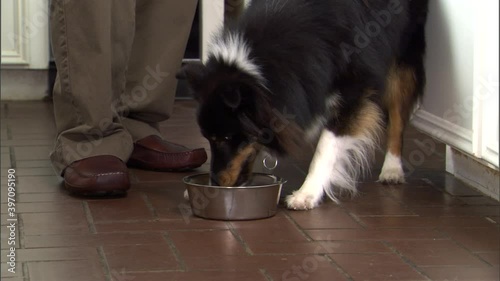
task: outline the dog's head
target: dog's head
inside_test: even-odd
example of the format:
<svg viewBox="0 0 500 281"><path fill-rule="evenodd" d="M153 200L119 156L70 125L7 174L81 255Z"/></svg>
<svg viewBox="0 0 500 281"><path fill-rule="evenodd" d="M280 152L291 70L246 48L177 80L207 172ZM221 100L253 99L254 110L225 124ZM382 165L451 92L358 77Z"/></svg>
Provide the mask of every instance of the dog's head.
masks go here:
<svg viewBox="0 0 500 281"><path fill-rule="evenodd" d="M203 136L209 140L211 148L211 179L213 184L224 186L234 186L243 185L249 178L255 158L262 146L263 135L270 132L265 124L268 104L263 98L262 87L250 76L230 68L223 68L212 69L200 64L187 64L179 72L176 78L187 80L194 96L199 102L197 120Z"/></svg>

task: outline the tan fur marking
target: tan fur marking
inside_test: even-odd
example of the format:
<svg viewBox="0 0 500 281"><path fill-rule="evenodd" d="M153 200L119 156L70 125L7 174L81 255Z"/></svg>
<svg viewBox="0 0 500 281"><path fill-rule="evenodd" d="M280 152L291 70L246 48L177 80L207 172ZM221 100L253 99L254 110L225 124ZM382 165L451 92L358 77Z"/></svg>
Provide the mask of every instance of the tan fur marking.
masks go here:
<svg viewBox="0 0 500 281"><path fill-rule="evenodd" d="M352 136L367 135L375 137L379 136L382 129L382 118L383 114L379 107L373 102L366 99L363 103L359 112L352 123L353 125L348 133L348 134Z"/></svg>
<svg viewBox="0 0 500 281"><path fill-rule="evenodd" d="M219 185L224 186L233 186L236 182L241 172L243 167L242 167L246 160L253 154L257 154L260 148L260 145L256 143L251 143L239 151L238 153L230 163L227 169L219 173L218 177Z"/></svg>
<svg viewBox="0 0 500 281"><path fill-rule="evenodd" d="M387 150L395 156L400 156L402 148L402 136L404 128L409 119L411 112L411 108L416 98L415 90L416 88L416 78L413 70L405 67L398 66L394 64L391 69L387 79L387 89L383 99L389 115L389 119L387 137Z"/></svg>

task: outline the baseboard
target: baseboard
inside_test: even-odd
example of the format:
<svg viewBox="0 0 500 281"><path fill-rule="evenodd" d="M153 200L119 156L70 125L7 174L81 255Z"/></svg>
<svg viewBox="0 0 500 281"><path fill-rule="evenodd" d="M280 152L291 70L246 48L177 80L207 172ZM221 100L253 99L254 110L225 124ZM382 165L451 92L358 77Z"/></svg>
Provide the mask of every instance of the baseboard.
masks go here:
<svg viewBox="0 0 500 281"><path fill-rule="evenodd" d="M38 70L16 69L1 69L1 94L0 99L3 101L12 101L35 100L41 100L49 96L49 70Z"/></svg>
<svg viewBox="0 0 500 281"><path fill-rule="evenodd" d="M422 109L418 109L412 116L411 123L417 129L424 132L441 141L452 146L464 151L469 152L473 152L473 132L448 121L428 112Z"/></svg>
<svg viewBox="0 0 500 281"><path fill-rule="evenodd" d="M500 172L497 168L483 160L477 159L467 154L448 146L446 152L446 171L454 175L454 176L475 188L484 194L500 202Z"/></svg>

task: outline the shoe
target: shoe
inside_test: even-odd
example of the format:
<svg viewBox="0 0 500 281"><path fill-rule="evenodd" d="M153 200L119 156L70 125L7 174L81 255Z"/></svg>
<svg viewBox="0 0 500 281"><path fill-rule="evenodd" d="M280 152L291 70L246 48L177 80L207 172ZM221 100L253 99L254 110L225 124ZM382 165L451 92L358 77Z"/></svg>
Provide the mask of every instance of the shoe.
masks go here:
<svg viewBox="0 0 500 281"><path fill-rule="evenodd" d="M72 163L64 170L64 185L67 190L76 194L89 196L100 195L106 195L123 194L130 188L130 184L127 167L124 162L115 156L107 155L103 155L86 158Z"/></svg>
<svg viewBox="0 0 500 281"><path fill-rule="evenodd" d="M128 166L146 170L165 171L169 172L174 171L184 171L193 169L199 167L207 161L207 154L204 148L190 149L184 146L166 141L161 138L161 137L154 135L143 138L135 143L132 154L127 163Z"/></svg>

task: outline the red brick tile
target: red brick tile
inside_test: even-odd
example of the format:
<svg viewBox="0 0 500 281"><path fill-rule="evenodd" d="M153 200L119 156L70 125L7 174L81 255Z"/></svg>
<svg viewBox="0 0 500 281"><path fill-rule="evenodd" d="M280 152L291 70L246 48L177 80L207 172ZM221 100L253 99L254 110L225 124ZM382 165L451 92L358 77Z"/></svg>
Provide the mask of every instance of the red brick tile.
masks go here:
<svg viewBox="0 0 500 281"><path fill-rule="evenodd" d="M250 222L238 222L236 225L233 221L232 223L235 227L236 231L242 239L248 243L261 243L270 242L274 243L291 242L306 242L307 238L290 222L285 218L270 218L272 219ZM267 227L271 222L275 222L274 227ZM262 226L258 224L262 222Z"/></svg>
<svg viewBox="0 0 500 281"><path fill-rule="evenodd" d="M390 252L390 249L380 242L374 241L325 241L320 243L326 251L325 253L379 253Z"/></svg>
<svg viewBox="0 0 500 281"><path fill-rule="evenodd" d="M401 186L383 185L370 181L359 184L360 195L353 198L343 198L341 207L327 200L316 209L308 212L294 212L281 209L274 218L247 222L226 222L203 220L192 216L187 202L183 198L184 185L181 180L184 176L209 170L208 162L196 171L185 173L163 173L133 170L130 174L133 185L128 197L101 200L71 196L61 188L61 178L53 175L48 155L52 147L55 129L51 104L34 102L30 103L1 103L10 106L8 124L11 128L8 136L2 121L2 137L2 164L9 167L10 145L13 149L19 175L17 211L25 229L16 234L28 249L18 249L19 268L27 261L31 280L76 280L68 272L89 280L103 280L92 276L96 265L100 276L104 275L96 247L102 247L112 268L107 278L118 280L236 280L302 280L303 274L307 274L307 280L344 280L344 276L336 270L336 265L315 254L319 245L355 280L421 280L421 276L395 254L390 254L381 241L392 243L411 242L415 244L403 244L401 252L411 260L448 264L465 265L457 269L453 267L423 267L432 279L453 278L456 271L469 280L489 280L490 275L470 266L480 264L482 269L499 263L498 246L493 239L498 230L500 204L477 193L444 172L444 157L436 154L427 158L426 163L408 177L408 184ZM171 119L161 124L161 129L167 139L194 147L203 146L210 153L207 141L201 137L195 118L196 102L177 102ZM304 159L284 161L276 172L289 179L289 183L301 182L310 160L308 155ZM189 269L203 269L211 271L181 272L164 236L165 232L171 234L178 252L187 254L185 262ZM83 202L89 202L98 234L88 234L87 218L83 215ZM407 141L406 153L415 147L414 140L423 136L410 127L404 135ZM239 238L257 255L247 255ZM426 251L438 250L439 255L429 258ZM475 252L475 256L453 243L453 241ZM377 167L382 166L383 154L378 153ZM6 247L5 232L2 232L2 249ZM438 144L438 153L444 153L444 145ZM2 215L6 212L6 205L2 203ZM237 234L238 238L232 236L229 227ZM6 186L2 176L2 191ZM353 217L362 219L361 225ZM310 270L318 260L317 268ZM266 270L267 279L260 270ZM483 232L473 228L488 229ZM44 273L39 276L30 273ZM6 252L2 250L2 260ZM21 281L17 278L9 281Z"/></svg>
<svg viewBox="0 0 500 281"><path fill-rule="evenodd" d="M76 212L54 213L38 213L20 214L20 216L23 220L24 230L25 235L41 235L64 234L80 234L89 232L89 228L84 211L80 210Z"/></svg>
<svg viewBox="0 0 500 281"><path fill-rule="evenodd" d="M38 202L81 202L81 198L76 197L68 195L67 193L61 191L61 192L39 193L22 193L18 194L18 202L24 203L27 202L33 203Z"/></svg>
<svg viewBox="0 0 500 281"><path fill-rule="evenodd" d="M342 209L336 205L332 204L324 204L319 207L315 209L308 211L288 211L288 213L299 226L305 229L313 229L336 228L362 228L359 224Z"/></svg>
<svg viewBox="0 0 500 281"><path fill-rule="evenodd" d="M114 246L103 246L104 253L110 269L110 271L124 272L131 271L143 271L166 270L176 270L181 269L175 257L166 242L165 243L150 245L132 245L124 246L120 245Z"/></svg>
<svg viewBox="0 0 500 281"><path fill-rule="evenodd" d="M240 255L245 255L247 254L243 246L229 230L210 230L208 231L190 231L170 232L169 236L180 254L183 258L188 257L204 257ZM208 244L207 241L211 241Z"/></svg>
<svg viewBox="0 0 500 281"><path fill-rule="evenodd" d="M53 171L51 175L39 176L33 175L35 176L23 176L19 178L18 185L17 184L19 193L33 193L56 192L61 192L61 187L62 179L54 175Z"/></svg>
<svg viewBox="0 0 500 281"><path fill-rule="evenodd" d="M381 200L380 202L367 204L351 203L343 203L342 205L351 213L357 216L411 216L415 214L402 205L388 200L385 202L383 202L387 200Z"/></svg>
<svg viewBox="0 0 500 281"><path fill-rule="evenodd" d="M400 281L409 280L407 281L428 280L428 279L421 275L411 267L405 263L395 254L333 254L329 256L345 271L355 280L369 280L373 281L380 280L386 281L391 280Z"/></svg>
<svg viewBox="0 0 500 281"><path fill-rule="evenodd" d="M424 228L447 227L494 227L494 224L483 218L481 219L469 217L418 217L409 216L405 217L360 217L360 219L368 228Z"/></svg>
<svg viewBox="0 0 500 281"><path fill-rule="evenodd" d="M500 206L446 206L442 207L411 207L411 210L416 214L420 216L429 217L477 217L497 215L500 213Z"/></svg>
<svg viewBox="0 0 500 281"><path fill-rule="evenodd" d="M16 167L19 168L37 168L48 167L52 167L50 160L28 160L24 161L16 161ZM54 170L52 175L56 175L55 174Z"/></svg>
<svg viewBox="0 0 500 281"><path fill-rule="evenodd" d="M273 242L263 242L255 240L250 242L247 241L247 245L254 254L320 254L326 252L325 248L321 245L321 243L316 241L310 242L295 242L291 243L283 242L279 243Z"/></svg>
<svg viewBox="0 0 500 281"><path fill-rule="evenodd" d="M33 146L44 146L53 145L54 141L53 139L41 139L43 138L37 139L31 139L31 137L25 137L20 139L19 136L21 135L15 135L13 140L8 140L2 141L2 146L14 146L18 147ZM23 136L25 136L24 133ZM31 136L33 135L28 135ZM35 137L37 136L32 136Z"/></svg>
<svg viewBox="0 0 500 281"><path fill-rule="evenodd" d="M301 266L297 265L287 270L271 270L273 269L267 271L268 275L276 281L299 280L329 281L333 280L338 281L348 280L345 276L333 267L329 267L317 268L314 263L307 262L300 265Z"/></svg>
<svg viewBox="0 0 500 281"><path fill-rule="evenodd" d="M448 206L463 205L463 202L456 198L450 195L444 193L431 187L427 187L425 188L404 188L394 189L390 190L391 196L399 202L403 203L410 206Z"/></svg>
<svg viewBox="0 0 500 281"><path fill-rule="evenodd" d="M493 268L483 267L479 268L461 267L429 267L427 268L423 268L423 271L434 281L492 281L496 281L500 280L500 276L498 268Z"/></svg>
<svg viewBox="0 0 500 281"><path fill-rule="evenodd" d="M66 260L64 261L75 260L89 260L93 259L97 260L99 259L98 252L96 248L86 247L88 248L48 248L26 249L16 249L16 260L22 262L47 261L59 261ZM8 254L7 250L2 250L2 258Z"/></svg>
<svg viewBox="0 0 500 281"><path fill-rule="evenodd" d="M436 231L431 229L325 229L323 230L306 230L307 234L314 240L387 240L385 241L394 240L403 240L426 239L444 239L443 235Z"/></svg>
<svg viewBox="0 0 500 281"><path fill-rule="evenodd" d="M6 153L2 153L1 156L1 167L4 167L4 169L12 166L11 160L10 158L10 154ZM2 140L2 144L3 146L3 142ZM3 175L5 172L2 173L2 174Z"/></svg>
<svg viewBox="0 0 500 281"><path fill-rule="evenodd" d="M323 256L309 255L268 255L242 256L222 256L210 259L205 257L188 257L184 259L185 263L190 271L193 270L222 270L235 269L243 271L254 271L258 269L264 269L284 271L287 270L293 270L294 267L305 267L314 265L314 267L321 268L331 268L332 266Z"/></svg>
<svg viewBox="0 0 500 281"><path fill-rule="evenodd" d="M28 168L17 168L15 173L19 176L53 176L55 173L53 168L51 167L32 167Z"/></svg>
<svg viewBox="0 0 500 281"><path fill-rule="evenodd" d="M291 228L296 229L294 223L287 218L285 213L282 209L278 209L278 210L275 216L268 218L258 220L238 221L231 221L229 222L232 227L236 229L248 229L263 228L273 230L286 228L287 229Z"/></svg>
<svg viewBox="0 0 500 281"><path fill-rule="evenodd" d="M198 280L209 281L236 281L234 280L243 281L268 281L257 269L253 271L235 272L207 271L199 272L161 272L139 273L127 273L126 277L130 279L121 278L124 280L134 280L157 281L192 281Z"/></svg>
<svg viewBox="0 0 500 281"><path fill-rule="evenodd" d="M390 242L400 253L411 260L415 264L418 266L484 266L485 264L468 252L451 241L447 240L416 240L412 241L394 241Z"/></svg>
<svg viewBox="0 0 500 281"><path fill-rule="evenodd" d="M160 219L178 219L183 216L186 216L188 220L193 217L189 201L185 200L183 194L184 194L185 186L181 181L174 182L165 182L143 183L135 184L133 187L145 194L148 200Z"/></svg>
<svg viewBox="0 0 500 281"><path fill-rule="evenodd" d="M51 152L53 147L51 146L38 146L36 147L14 147L14 154L16 158L16 160L47 160L49 157L50 152Z"/></svg>
<svg viewBox="0 0 500 281"><path fill-rule="evenodd" d="M468 249L473 252L487 252L496 251L500 250L500 230L497 228L458 228L447 228L442 230L453 239Z"/></svg>
<svg viewBox="0 0 500 281"><path fill-rule="evenodd" d="M42 202L38 203L20 203L17 205L16 212L20 214L23 213L41 213L66 212L70 213L79 212L83 210L83 206L82 202L64 202L60 203L56 202ZM6 212L6 205L2 203L2 213L5 209Z"/></svg>
<svg viewBox="0 0 500 281"><path fill-rule="evenodd" d="M142 195L137 192L130 191L125 198L108 199L87 201L94 221L94 222L99 223L99 222L118 221L147 220L154 219L154 218L150 210L147 206Z"/></svg>
<svg viewBox="0 0 500 281"><path fill-rule="evenodd" d="M70 280L75 281L105 281L104 273L99 262L95 260L90 261L84 260L82 261L64 261L42 262L32 262L28 263L30 279L38 281L66 281Z"/></svg>
<svg viewBox="0 0 500 281"><path fill-rule="evenodd" d="M473 197L462 197L459 199L468 205L490 206L499 206L500 204L500 202L484 196L477 196Z"/></svg>
<svg viewBox="0 0 500 281"><path fill-rule="evenodd" d="M160 233L149 233L147 236L142 233L105 233L101 234L75 235L60 235L38 236L26 236L24 239L26 248L42 248L65 247L95 247L107 245L140 245L164 243L164 239Z"/></svg>
<svg viewBox="0 0 500 281"><path fill-rule="evenodd" d="M197 219L191 219L188 221L181 219L171 219L169 220L163 220L132 222L101 223L95 224L95 227L98 233L117 232L163 232L169 230L191 230L195 229L199 230L216 229L227 229L228 227L226 223L221 221L217 221Z"/></svg>

